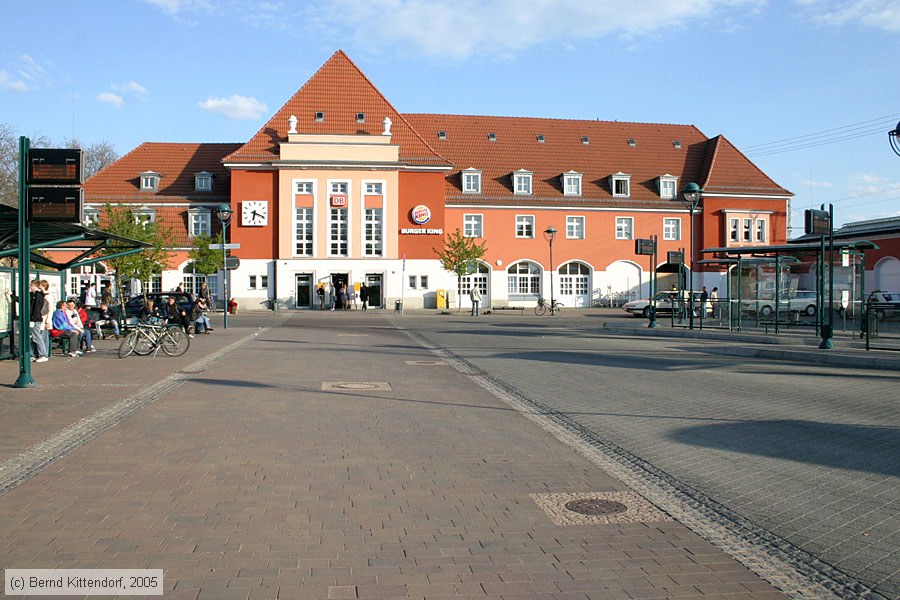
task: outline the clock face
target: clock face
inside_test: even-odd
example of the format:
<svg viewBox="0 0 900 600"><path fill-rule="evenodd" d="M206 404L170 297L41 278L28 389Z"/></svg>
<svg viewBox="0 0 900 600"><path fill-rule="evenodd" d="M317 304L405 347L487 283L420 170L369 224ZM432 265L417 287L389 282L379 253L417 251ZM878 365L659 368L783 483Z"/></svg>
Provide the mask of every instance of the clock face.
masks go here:
<svg viewBox="0 0 900 600"><path fill-rule="evenodd" d="M266 201L253 200L255 201L243 201L241 209L242 221L242 225L247 226L263 226L267 225L268 219L268 206Z"/></svg>

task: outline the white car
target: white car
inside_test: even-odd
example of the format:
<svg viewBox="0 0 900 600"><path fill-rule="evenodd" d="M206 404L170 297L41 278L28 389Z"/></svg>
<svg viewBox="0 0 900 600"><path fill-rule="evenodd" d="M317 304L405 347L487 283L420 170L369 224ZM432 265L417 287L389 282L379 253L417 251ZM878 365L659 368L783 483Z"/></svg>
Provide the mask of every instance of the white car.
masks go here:
<svg viewBox="0 0 900 600"><path fill-rule="evenodd" d="M672 290L659 292L655 295L657 316L662 315L671 315L673 312L673 306L680 307L681 303L677 302L679 296L678 292ZM628 312L637 317L650 318L651 302L649 298L642 299L629 302L623 305L623 309ZM695 317L700 317L700 296L701 292L695 291L693 293L694 306L693 308ZM711 302L707 309L707 315L712 312ZM682 297L686 296L687 292L685 290Z"/></svg>
<svg viewBox="0 0 900 600"><path fill-rule="evenodd" d="M790 295L782 298L779 304L779 311L786 313L802 313L808 316L815 316L817 312L817 295L815 291L807 290L797 290ZM754 313L758 312L761 317L767 318L772 316L775 311L775 302L771 297L757 300L751 299L742 302L747 312Z"/></svg>

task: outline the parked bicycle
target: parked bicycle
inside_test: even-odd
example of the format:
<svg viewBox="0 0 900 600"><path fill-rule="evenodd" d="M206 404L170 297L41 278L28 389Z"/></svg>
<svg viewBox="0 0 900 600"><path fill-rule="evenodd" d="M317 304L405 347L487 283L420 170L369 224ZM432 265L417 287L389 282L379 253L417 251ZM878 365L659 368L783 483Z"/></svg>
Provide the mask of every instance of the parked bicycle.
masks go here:
<svg viewBox="0 0 900 600"><path fill-rule="evenodd" d="M549 310L551 315L561 314L563 309L562 303L556 300L553 300L552 305L543 298L540 297L534 310L536 316L543 316Z"/></svg>
<svg viewBox="0 0 900 600"><path fill-rule="evenodd" d="M123 359L133 353L140 356L150 355L152 353L155 357L160 349L167 355L175 357L183 355L189 349L190 339L182 328L168 327L164 324L140 323L135 325L133 329L127 334L120 344L118 351L118 356Z"/></svg>

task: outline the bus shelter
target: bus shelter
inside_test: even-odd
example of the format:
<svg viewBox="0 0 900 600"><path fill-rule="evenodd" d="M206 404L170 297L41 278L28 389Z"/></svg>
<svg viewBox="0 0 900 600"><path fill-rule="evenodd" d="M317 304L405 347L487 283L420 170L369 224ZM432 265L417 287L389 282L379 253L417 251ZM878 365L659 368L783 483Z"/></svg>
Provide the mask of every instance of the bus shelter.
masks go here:
<svg viewBox="0 0 900 600"><path fill-rule="evenodd" d="M832 327L834 312L844 315L860 315L865 302L865 251L878 248L872 241L836 241L831 245L823 245L817 241L767 246L704 248L701 252L705 257L699 264L717 266L727 272L727 308L729 328L739 330L746 324L772 326L777 334L784 326L814 326L818 335L823 326Z"/></svg>

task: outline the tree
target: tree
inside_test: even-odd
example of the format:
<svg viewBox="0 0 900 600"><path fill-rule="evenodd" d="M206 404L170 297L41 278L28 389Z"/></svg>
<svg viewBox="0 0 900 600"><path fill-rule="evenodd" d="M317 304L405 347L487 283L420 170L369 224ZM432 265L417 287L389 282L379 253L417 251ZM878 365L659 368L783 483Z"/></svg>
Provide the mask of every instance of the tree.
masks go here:
<svg viewBox="0 0 900 600"><path fill-rule="evenodd" d="M220 232L217 238L213 238L207 235L197 235L193 237L193 246L189 252L189 257L193 262L194 268L196 272L206 275L210 275L224 269L223 255L222 251L209 249L209 245L214 243L223 244L224 240L223 232Z"/></svg>
<svg viewBox="0 0 900 600"><path fill-rule="evenodd" d="M19 135L11 125L0 123L0 204L16 208L18 207L18 185ZM41 134L31 138L31 147L47 147L51 145L49 139Z"/></svg>
<svg viewBox="0 0 900 600"><path fill-rule="evenodd" d="M134 279L145 282L168 267L168 263L173 236L171 230L164 227L160 222L139 220L131 208L123 205L105 205L101 219L102 230L119 236L147 243L151 246L137 253L108 259L105 263L115 271L115 284L117 290L121 290L123 281ZM114 244L100 252L100 256L109 256L122 250Z"/></svg>
<svg viewBox="0 0 900 600"><path fill-rule="evenodd" d="M87 179L118 159L119 156L110 142L103 140L87 145L82 144L77 138L65 138L64 145L67 148L82 148L82 154L84 179Z"/></svg>
<svg viewBox="0 0 900 600"><path fill-rule="evenodd" d="M471 274L475 270L478 260L482 258L487 251L485 247L486 241L476 244L475 239L463 236L462 232L457 228L454 233L448 234L443 251L433 249L440 259L443 269L457 275L458 291L457 297L458 305L458 311L461 311L462 277Z"/></svg>

